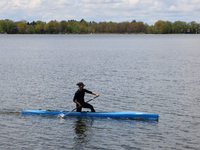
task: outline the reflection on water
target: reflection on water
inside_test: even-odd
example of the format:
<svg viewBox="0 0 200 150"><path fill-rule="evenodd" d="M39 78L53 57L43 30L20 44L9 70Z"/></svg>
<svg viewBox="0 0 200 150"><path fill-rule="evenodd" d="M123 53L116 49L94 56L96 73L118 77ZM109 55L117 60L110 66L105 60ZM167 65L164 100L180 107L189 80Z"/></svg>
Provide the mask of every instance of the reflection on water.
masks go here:
<svg viewBox="0 0 200 150"><path fill-rule="evenodd" d="M73 148L78 149L82 149L80 148L84 145L88 145L87 144L91 139L92 131L93 119L91 118L76 118L78 119L74 121L74 126L73 126L75 134L74 140L75 142L75 147Z"/></svg>

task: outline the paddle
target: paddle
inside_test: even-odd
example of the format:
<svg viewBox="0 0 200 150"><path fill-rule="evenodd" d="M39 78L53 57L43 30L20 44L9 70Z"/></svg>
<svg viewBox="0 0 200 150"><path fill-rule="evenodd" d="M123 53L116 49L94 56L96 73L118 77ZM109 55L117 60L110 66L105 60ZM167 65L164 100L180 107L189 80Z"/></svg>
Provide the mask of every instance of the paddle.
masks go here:
<svg viewBox="0 0 200 150"><path fill-rule="evenodd" d="M75 108L69 112L65 114L60 114L62 118L63 118L69 114L70 113L77 109L78 108ZM98 97L98 96L95 97L85 102L86 103L87 103ZM83 105L84 105L84 104L83 103ZM81 105L81 107L82 107L82 106Z"/></svg>

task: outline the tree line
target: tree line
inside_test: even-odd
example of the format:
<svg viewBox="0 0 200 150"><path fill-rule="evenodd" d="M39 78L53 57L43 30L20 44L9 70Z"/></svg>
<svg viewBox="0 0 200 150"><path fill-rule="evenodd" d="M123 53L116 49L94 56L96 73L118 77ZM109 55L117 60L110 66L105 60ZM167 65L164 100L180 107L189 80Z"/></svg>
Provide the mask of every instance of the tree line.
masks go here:
<svg viewBox="0 0 200 150"><path fill-rule="evenodd" d="M53 20L47 23L42 21L38 21L28 22L25 20L15 22L11 20L7 19L3 20L0 20L0 33L5 34L3 33L12 34L67 34L65 33L72 34L88 34L92 33L103 34L109 33L114 34L114 33L121 34L138 34L142 33L147 34L172 34L189 33L191 34L200 33L200 24L193 21L188 23L183 21L176 21L174 22L158 20L155 24L150 26L146 23L140 22L142 21L137 22L134 20L130 22L122 22L118 23L114 22L100 22L98 23L93 21L88 22L83 19L81 21L71 20L67 20L69 21L64 20L60 22Z"/></svg>

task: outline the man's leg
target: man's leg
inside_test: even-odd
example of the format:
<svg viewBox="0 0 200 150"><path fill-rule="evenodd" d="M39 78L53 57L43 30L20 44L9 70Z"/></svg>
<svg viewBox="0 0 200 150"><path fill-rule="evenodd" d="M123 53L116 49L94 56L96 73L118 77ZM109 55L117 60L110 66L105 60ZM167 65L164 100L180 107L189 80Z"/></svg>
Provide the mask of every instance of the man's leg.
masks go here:
<svg viewBox="0 0 200 150"><path fill-rule="evenodd" d="M91 110L91 112L95 112L95 111L92 105L91 105L87 103L86 103L81 107L86 108L90 108Z"/></svg>
<svg viewBox="0 0 200 150"><path fill-rule="evenodd" d="M78 103L77 105L76 103L77 112L81 112L82 108L83 107L79 107Z"/></svg>

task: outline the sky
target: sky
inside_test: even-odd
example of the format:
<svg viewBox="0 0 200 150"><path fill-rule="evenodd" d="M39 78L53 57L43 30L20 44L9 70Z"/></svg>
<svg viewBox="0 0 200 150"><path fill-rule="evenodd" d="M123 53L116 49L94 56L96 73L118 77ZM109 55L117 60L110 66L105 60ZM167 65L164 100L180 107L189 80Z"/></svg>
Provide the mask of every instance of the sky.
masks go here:
<svg viewBox="0 0 200 150"><path fill-rule="evenodd" d="M134 20L141 21L150 25L154 25L155 22L159 20L175 22L173 21L183 21L188 22L195 21L200 24L200 0L0 0L0 20L5 19L9 19L15 21L25 20L29 22L41 20L41 21L48 22L52 20L62 21L63 20L75 20L80 21L82 18L88 22L92 21L99 22L104 21L108 22L110 21L115 22L119 22L128 21L130 22Z"/></svg>

